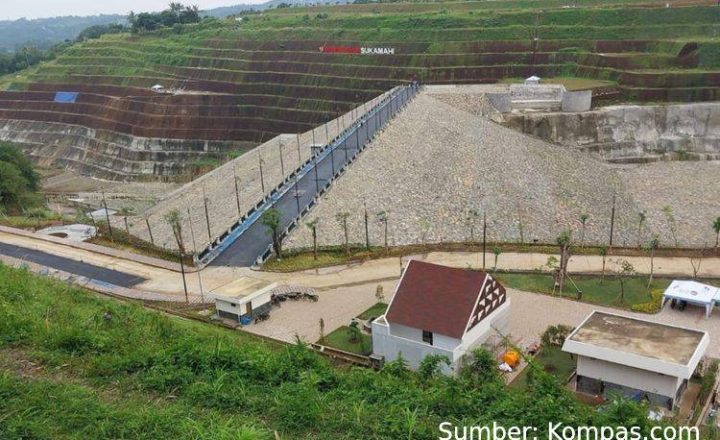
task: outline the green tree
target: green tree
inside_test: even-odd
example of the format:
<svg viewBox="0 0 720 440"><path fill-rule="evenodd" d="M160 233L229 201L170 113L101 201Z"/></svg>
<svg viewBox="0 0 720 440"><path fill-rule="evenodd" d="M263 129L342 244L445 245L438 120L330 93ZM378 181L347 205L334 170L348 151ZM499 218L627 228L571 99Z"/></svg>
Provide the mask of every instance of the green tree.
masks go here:
<svg viewBox="0 0 720 440"><path fill-rule="evenodd" d="M318 217L313 220L306 222L306 226L311 230L313 242L313 255L314 261L318 259L317 233L317 228L319 221Z"/></svg>
<svg viewBox="0 0 720 440"><path fill-rule="evenodd" d="M620 299L621 304L625 304L625 285L628 279L635 274L635 270L633 265L628 261L623 259L617 261L617 270L616 274L621 288Z"/></svg>
<svg viewBox="0 0 720 440"><path fill-rule="evenodd" d="M649 253L650 257L650 270L648 282L647 287L649 289L651 285L653 279L654 271L654 256L655 252L659 246L659 237L655 234L648 242L644 247L644 250Z"/></svg>
<svg viewBox="0 0 720 440"><path fill-rule="evenodd" d="M382 211L376 214L377 221L382 224L384 229L384 245L385 251L387 254L389 249L388 242L388 231L389 213L386 211Z"/></svg>
<svg viewBox="0 0 720 440"><path fill-rule="evenodd" d="M15 145L3 142L0 142L0 206L3 210L8 212L19 211L24 211L31 208L44 206L42 199L39 195L35 193L39 185L39 176L35 171L32 164Z"/></svg>
<svg viewBox="0 0 720 440"><path fill-rule="evenodd" d="M265 226L268 233L272 239L272 245L277 258L282 258L282 242L283 238L280 231L281 223L281 214L276 208L270 208L261 215L261 224Z"/></svg>
<svg viewBox="0 0 720 440"><path fill-rule="evenodd" d="M662 208L663 215L664 214L669 231L674 243L674 247L678 247L677 230L677 223L671 206L666 206Z"/></svg>
<svg viewBox="0 0 720 440"><path fill-rule="evenodd" d="M643 226L645 225L646 221L646 211L642 211L638 213L638 234L637 232L638 247L641 247L642 243L642 234Z"/></svg>
<svg viewBox="0 0 720 440"><path fill-rule="evenodd" d="M589 218L589 214L585 213L583 213L579 216L579 220L581 224L581 228L580 245L584 245L585 241L585 235L587 222Z"/></svg>
<svg viewBox="0 0 720 440"><path fill-rule="evenodd" d="M720 217L718 217L713 221L712 228L716 235L716 239L715 248L717 248L720 244Z"/></svg>
<svg viewBox="0 0 720 440"><path fill-rule="evenodd" d="M0 162L7 162L15 165L27 182L27 189L30 191L36 191L39 187L40 177L35 170L32 163L15 145L5 142L0 142Z"/></svg>
<svg viewBox="0 0 720 440"><path fill-rule="evenodd" d="M602 259L602 260L601 284L604 280L604 279L606 268L606 259L608 252L608 246L604 245L601 245L599 249L599 254L601 255Z"/></svg>
<svg viewBox="0 0 720 440"><path fill-rule="evenodd" d="M20 171L15 165L8 162L0 161L0 201L6 208L15 208L20 207L23 196L26 192L29 184Z"/></svg>
<svg viewBox="0 0 720 440"><path fill-rule="evenodd" d="M182 232L182 217L180 213L177 209L174 209L168 213L164 217L165 221L170 225L174 237L180 253L182 258L185 254L185 247Z"/></svg>
<svg viewBox="0 0 720 440"><path fill-rule="evenodd" d="M130 230L128 221L128 217L134 215L134 209L133 209L129 207L123 207L119 209L118 214L122 216L123 218L126 233L129 237L130 234Z"/></svg>
<svg viewBox="0 0 720 440"><path fill-rule="evenodd" d="M339 225L343 228L344 236L344 245L345 253L348 258L350 254L349 243L348 220L350 213L345 211L341 211L336 214L336 219Z"/></svg>
<svg viewBox="0 0 720 440"><path fill-rule="evenodd" d="M493 271L497 271L498 259L501 253L501 248L498 246L494 246L493 248L494 260L494 264Z"/></svg>
<svg viewBox="0 0 720 440"><path fill-rule="evenodd" d="M473 209L469 209L466 218L466 223L469 227L470 243L475 243L475 234L474 234L476 222L477 222L480 215L479 211Z"/></svg>
<svg viewBox="0 0 720 440"><path fill-rule="evenodd" d="M557 237L556 241L560 249L560 260L557 272L557 284L560 295L562 295L563 291L565 278L567 275L567 267L570 259L572 238L570 230L566 229Z"/></svg>

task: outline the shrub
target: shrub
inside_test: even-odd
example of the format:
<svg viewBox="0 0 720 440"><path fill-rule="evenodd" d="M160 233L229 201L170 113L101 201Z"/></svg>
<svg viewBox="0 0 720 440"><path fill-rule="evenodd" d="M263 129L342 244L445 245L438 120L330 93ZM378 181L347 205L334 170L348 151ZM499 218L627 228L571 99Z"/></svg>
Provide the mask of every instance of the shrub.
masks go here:
<svg viewBox="0 0 720 440"><path fill-rule="evenodd" d="M551 346L560 347L564 344L565 340L569 334L573 329L572 327L560 324L555 326L550 326L546 329L541 338L542 344L546 346Z"/></svg>
<svg viewBox="0 0 720 440"><path fill-rule="evenodd" d="M653 289L650 294L651 298L649 301L642 303L632 305L631 308L632 311L651 314L658 313L661 309L663 294L663 290L659 289Z"/></svg>

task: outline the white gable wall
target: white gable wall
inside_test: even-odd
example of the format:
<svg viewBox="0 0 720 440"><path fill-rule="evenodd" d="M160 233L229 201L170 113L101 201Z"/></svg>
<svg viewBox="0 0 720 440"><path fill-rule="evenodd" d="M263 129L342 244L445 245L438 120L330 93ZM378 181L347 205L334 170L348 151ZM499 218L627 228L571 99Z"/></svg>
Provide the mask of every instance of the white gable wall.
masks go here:
<svg viewBox="0 0 720 440"><path fill-rule="evenodd" d="M505 303L480 322L460 339L450 337L442 334L434 333L432 346L422 341L422 330L395 323L388 323L384 316L375 320L372 324L373 352L384 357L386 361L397 360L400 354L408 363L409 368L417 369L424 358L429 355L445 355L451 362L451 366L442 368L445 374L454 374L459 364L460 359L469 351L482 344L494 330L493 326L503 332L508 325L510 309L509 298Z"/></svg>
<svg viewBox="0 0 720 440"><path fill-rule="evenodd" d="M481 321L463 336L461 343L455 350L455 358L458 359L468 352L484 343L490 335L498 331L504 335L508 333L508 329L510 317L510 298L508 297L505 302Z"/></svg>
<svg viewBox="0 0 720 440"><path fill-rule="evenodd" d="M383 317L372 322L373 353L383 356L387 362L393 361L398 359L401 355L411 369L417 369L424 358L429 355L442 355L453 361L454 354L452 349L448 349L438 346L432 346L426 343L422 342L422 331L405 326L399 326L395 324L388 325ZM453 338L444 336L442 344L446 346L452 344ZM452 374L452 369L444 367L443 372L446 374ZM391 331L399 331L403 336L391 332ZM460 340L454 338L455 344L460 343ZM434 342L436 337L441 335L434 335Z"/></svg>

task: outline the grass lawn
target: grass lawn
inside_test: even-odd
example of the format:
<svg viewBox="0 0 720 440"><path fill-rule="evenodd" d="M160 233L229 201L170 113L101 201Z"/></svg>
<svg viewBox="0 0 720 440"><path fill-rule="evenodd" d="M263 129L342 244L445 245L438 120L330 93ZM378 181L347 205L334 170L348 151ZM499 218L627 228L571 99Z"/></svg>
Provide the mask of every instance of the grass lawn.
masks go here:
<svg viewBox="0 0 720 440"><path fill-rule="evenodd" d="M356 317L360 319L366 320L372 317L378 317L385 313L389 304L381 303L377 303Z"/></svg>
<svg viewBox="0 0 720 440"><path fill-rule="evenodd" d="M623 303L620 298L621 291L619 281L612 277L606 277L602 282L599 276L574 276L573 280L582 291L582 301L601 305L629 308L635 305L649 302L652 298L647 288L647 277L636 277L625 281L625 299ZM528 274L498 273L497 277L505 286L525 291L548 294L552 294L553 280L551 274ZM666 279L654 279L650 290L664 290L671 282ZM572 283L567 282L562 296L574 299L578 296Z"/></svg>
<svg viewBox="0 0 720 440"><path fill-rule="evenodd" d="M554 347L543 347L533 360L545 371L554 376L563 384L576 367L576 360L571 358L569 354L562 351L560 347ZM527 388L527 376L530 368L528 365L510 384L510 388L523 389Z"/></svg>
<svg viewBox="0 0 720 440"><path fill-rule="evenodd" d="M372 337L364 333L361 334L361 339L357 342L350 342L350 328L347 326L342 326L325 337L323 344L330 347L349 352L365 355L372 352Z"/></svg>
<svg viewBox="0 0 720 440"><path fill-rule="evenodd" d="M317 261L314 259L312 252L302 253L287 256L282 259L278 259L274 256L264 263L263 270L278 272L291 272L335 265L343 264L347 262L347 257L341 252L319 252Z"/></svg>

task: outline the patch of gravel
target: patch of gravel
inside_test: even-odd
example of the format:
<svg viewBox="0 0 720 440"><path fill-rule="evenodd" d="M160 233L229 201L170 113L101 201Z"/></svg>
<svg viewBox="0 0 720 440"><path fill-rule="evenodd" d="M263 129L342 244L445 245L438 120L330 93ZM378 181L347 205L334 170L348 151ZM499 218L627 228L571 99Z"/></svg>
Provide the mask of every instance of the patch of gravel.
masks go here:
<svg viewBox="0 0 720 440"><path fill-rule="evenodd" d="M601 162L586 154L550 144L498 125L474 114L482 112L482 103L472 114L466 97L430 95L426 93L417 97L370 146L338 181L308 217L319 219L318 238L321 245L343 243L343 229L335 218L338 212L348 212L348 234L351 243L364 243L363 204L370 213L370 235L372 244L382 244L384 230L375 213L389 211L389 244L395 245L469 240L471 222L477 239L483 220L468 215L471 209L487 213L489 241L520 241L521 229L524 241L553 242L563 229L570 228L578 241L582 234L579 218L584 212L589 216L584 237L586 242L607 243L613 194L616 198L615 244L637 243L638 212L647 210L649 221L643 240L652 232L661 234L661 241L667 242L657 210L668 204L674 208L680 244L703 244L712 236L711 219L720 214L711 208L720 206L720 181L713 179L715 164L682 163L621 167ZM308 247L313 242L308 227L296 228L286 242L289 248ZM694 166L706 170L701 180L689 178Z"/></svg>

